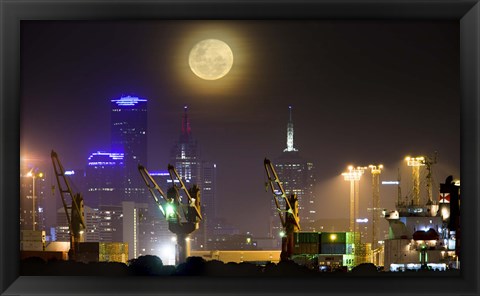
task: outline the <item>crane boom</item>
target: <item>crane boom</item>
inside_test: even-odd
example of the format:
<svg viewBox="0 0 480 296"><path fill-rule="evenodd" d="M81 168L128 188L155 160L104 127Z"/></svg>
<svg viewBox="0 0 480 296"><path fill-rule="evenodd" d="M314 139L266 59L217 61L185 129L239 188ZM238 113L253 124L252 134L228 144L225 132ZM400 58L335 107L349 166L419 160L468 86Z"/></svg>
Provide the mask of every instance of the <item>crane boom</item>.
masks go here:
<svg viewBox="0 0 480 296"><path fill-rule="evenodd" d="M66 215L69 228L70 242L69 259L75 259L76 244L81 241L81 235L86 228L85 218L84 220L82 205L83 205L83 198L80 193L74 194L73 193L67 177L66 177L64 168L60 161L56 152L52 150L51 155L52 162L60 194ZM65 195L69 195L72 202L71 205L71 212L69 213Z"/></svg>
<svg viewBox="0 0 480 296"><path fill-rule="evenodd" d="M173 186L169 188L166 195L161 189L144 166L139 165L138 169L157 205L168 222L168 227L171 232L177 234L176 262L177 264L185 262L190 253L190 244L189 235L199 227L199 223L202 219L200 208L200 193L199 188L195 185L188 190L177 172L173 166L168 165L168 171L169 171ZM179 193L179 189L184 190L188 202L183 204ZM175 185L175 182L179 182L180 186ZM180 207L183 210L179 211Z"/></svg>
<svg viewBox="0 0 480 296"><path fill-rule="evenodd" d="M188 200L189 209L193 209L195 212L195 216L200 219L201 221L202 217L200 209L200 205L198 199L193 199L190 194L184 183L176 170L174 166L169 164L168 166L168 170L170 174L172 180L173 186L177 188L178 189L175 184L175 180L178 180L180 187L179 189L183 190ZM179 201L181 204L181 201L179 197Z"/></svg>
<svg viewBox="0 0 480 296"><path fill-rule="evenodd" d="M282 212L286 212L280 208L279 198L284 200L287 206L286 214L290 214L290 217L293 218L294 225L300 229L300 225L298 215L293 209L292 205L289 200L286 193L273 165L269 159L265 158L264 162L264 166L266 171L270 187L273 194L277 210L283 227L285 228L287 223L287 217L282 215ZM277 190L275 189L275 185L277 186ZM276 194L279 190L280 194Z"/></svg>
<svg viewBox="0 0 480 296"><path fill-rule="evenodd" d="M158 207L161 211L163 215L167 220L171 219L171 216L174 216L175 220L179 223L179 214L174 204L178 204L178 200L176 200L167 196L158 185L154 179L145 167L139 164L138 169L144 181L154 200ZM170 215L172 210L174 210L176 215Z"/></svg>

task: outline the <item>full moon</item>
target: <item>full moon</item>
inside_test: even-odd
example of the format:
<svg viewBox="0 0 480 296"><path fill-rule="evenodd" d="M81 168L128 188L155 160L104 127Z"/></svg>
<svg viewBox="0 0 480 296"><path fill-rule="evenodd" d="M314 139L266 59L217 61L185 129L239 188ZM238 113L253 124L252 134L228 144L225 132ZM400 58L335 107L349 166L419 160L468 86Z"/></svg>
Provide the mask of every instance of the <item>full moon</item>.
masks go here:
<svg viewBox="0 0 480 296"><path fill-rule="evenodd" d="M189 65L194 74L203 79L208 80L216 80L225 76L231 70L233 63L233 53L229 46L223 41L215 39L207 39L199 42L191 49L189 56Z"/></svg>

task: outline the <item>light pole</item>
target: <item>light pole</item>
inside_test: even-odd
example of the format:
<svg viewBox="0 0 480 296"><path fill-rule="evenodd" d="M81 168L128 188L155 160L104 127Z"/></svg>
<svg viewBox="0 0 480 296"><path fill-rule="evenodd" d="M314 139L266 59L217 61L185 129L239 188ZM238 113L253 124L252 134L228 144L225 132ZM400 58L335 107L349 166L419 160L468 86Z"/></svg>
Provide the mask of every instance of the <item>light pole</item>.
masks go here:
<svg viewBox="0 0 480 296"><path fill-rule="evenodd" d="M353 234L353 240L354 250L355 262L357 255L357 248L360 242L360 238L356 236L359 231L358 227L358 223L356 223L356 219L359 213L359 182L364 172L367 167L358 167L348 166L348 172L341 173L345 181L350 181L350 225L349 229Z"/></svg>
<svg viewBox="0 0 480 296"><path fill-rule="evenodd" d="M408 156L404 159L407 161L407 165L412 167L412 171L413 191L413 200L412 202L414 206L419 206L420 204L420 166L424 166L425 164L425 158L422 156L413 158Z"/></svg>
<svg viewBox="0 0 480 296"><path fill-rule="evenodd" d="M36 177L42 178L43 177L43 173L39 172L41 173L36 174L32 172L33 169L27 173L27 177L31 177L32 179L32 228L34 232L35 230L35 181Z"/></svg>
<svg viewBox="0 0 480 296"><path fill-rule="evenodd" d="M354 232L354 237L357 230L358 230L356 224L356 218L358 217L359 201L359 182L363 174L366 167L360 167L354 168L353 166L349 166L348 169L350 171L342 173L345 181L350 181L350 228L349 230Z"/></svg>
<svg viewBox="0 0 480 296"><path fill-rule="evenodd" d="M372 250L376 249L378 240L377 235L378 237L378 224L380 220L380 210L379 205L380 195L379 191L380 187L379 185L380 183L379 178L383 168L382 164L378 165L368 165L371 171L372 177L372 196L373 194L372 204Z"/></svg>

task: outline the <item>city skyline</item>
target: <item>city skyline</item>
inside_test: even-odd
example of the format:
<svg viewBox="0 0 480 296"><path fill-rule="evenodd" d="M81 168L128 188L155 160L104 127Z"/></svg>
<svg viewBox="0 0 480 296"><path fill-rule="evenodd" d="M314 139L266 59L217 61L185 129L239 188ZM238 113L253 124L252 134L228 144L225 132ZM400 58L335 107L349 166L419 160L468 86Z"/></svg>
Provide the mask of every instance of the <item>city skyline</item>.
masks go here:
<svg viewBox="0 0 480 296"><path fill-rule="evenodd" d="M266 234L271 197L264 189L263 158L277 158L284 149L286 140L287 107L292 104L295 124L295 146L304 158L312 161L317 169L316 193L319 217L340 218L348 216L348 184L340 177L349 164L364 165L383 163L386 167L381 179L395 180L399 166L406 181L410 171L403 160L406 155L416 156L440 152L435 183L440 183L449 175L460 178L459 126L458 25L452 22L405 24L398 22L369 22L356 27L354 23L312 22L183 22L161 22L129 24L117 22L103 24L95 23L58 24L29 22L22 32L22 80L21 155L42 158L48 167L50 149L58 150L64 163L72 168L80 167L90 154L103 147L109 149L109 102L125 93L149 99L148 148L149 169L165 169L168 162L169 150L179 133L183 106L188 105L193 133L201 144L205 157L218 165L219 215L238 225L244 231L255 229ZM180 67L185 75L192 75L186 65L175 67L185 50L179 48L196 38L202 38L209 34L225 39L239 59L221 87L191 77L183 79L177 72ZM381 187L382 202L393 204L396 198L395 190ZM369 179L364 178L362 197L369 200ZM150 46L137 46L143 40L157 40ZM40 35L46 38L51 47L41 47ZM150 64L156 54L161 55L157 64ZM239 213L249 213L253 218L246 219ZM439 47L443 49L433 52L426 50ZM69 75L61 74L71 68ZM376 41L380 35L383 43Z"/></svg>

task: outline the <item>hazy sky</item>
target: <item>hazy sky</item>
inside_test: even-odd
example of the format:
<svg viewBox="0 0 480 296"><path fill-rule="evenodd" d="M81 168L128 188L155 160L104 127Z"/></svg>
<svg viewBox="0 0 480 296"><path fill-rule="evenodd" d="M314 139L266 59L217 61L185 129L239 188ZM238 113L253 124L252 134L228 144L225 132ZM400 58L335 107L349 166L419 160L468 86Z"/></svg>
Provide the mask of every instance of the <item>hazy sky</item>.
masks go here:
<svg viewBox="0 0 480 296"><path fill-rule="evenodd" d="M295 136L294 145L305 159L314 162L317 171L316 202L319 218L348 218L349 185L339 176L350 165L385 164L380 180L396 180L398 167L402 170L403 191L406 195L410 190L410 170L403 160L405 156L429 155L438 150L438 163L434 168L435 183L443 182L448 175L460 178L460 154L459 22L351 21L188 21L50 22L21 22L21 157L41 159L40 165L51 171L50 149L56 150L66 168L84 168L91 152L110 149L110 100L128 94L148 99L148 170L166 169L171 148L180 135L183 106L188 105L193 136L199 141L203 159L217 163L219 214L243 230L260 236L266 234L271 195L265 192L263 158L276 159L285 148L288 105L292 105ZM188 52L198 41L209 38L221 39L232 48L234 59L233 69L223 79L207 82L195 76L188 66ZM366 174L361 183L362 212L364 216L371 197L371 174ZM381 206L392 208L397 195L393 187L381 186Z"/></svg>

